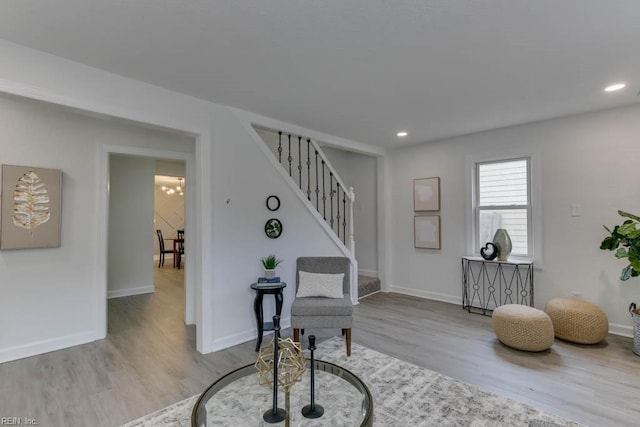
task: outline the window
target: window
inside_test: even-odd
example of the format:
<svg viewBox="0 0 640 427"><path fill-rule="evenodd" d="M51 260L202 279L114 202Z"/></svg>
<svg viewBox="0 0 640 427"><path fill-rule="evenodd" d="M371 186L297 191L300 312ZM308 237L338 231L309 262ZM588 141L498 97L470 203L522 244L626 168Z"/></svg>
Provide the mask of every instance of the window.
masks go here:
<svg viewBox="0 0 640 427"><path fill-rule="evenodd" d="M475 163L476 184L474 189L475 239L477 248L492 240L496 230L500 228L506 229L511 237L513 248L511 254L515 256L529 257L533 256L532 243L532 220L531 197L530 161L529 157L495 161Z"/></svg>

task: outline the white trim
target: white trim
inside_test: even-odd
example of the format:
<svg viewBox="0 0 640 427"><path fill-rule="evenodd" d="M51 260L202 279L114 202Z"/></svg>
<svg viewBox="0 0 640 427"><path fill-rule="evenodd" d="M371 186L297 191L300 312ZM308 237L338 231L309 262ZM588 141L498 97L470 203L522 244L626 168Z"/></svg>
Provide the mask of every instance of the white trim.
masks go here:
<svg viewBox="0 0 640 427"><path fill-rule="evenodd" d="M103 115L103 118L119 118L147 125L155 126L161 130L176 131L188 134L195 137L202 134L203 128L196 124L177 121L170 115L159 117L155 115L151 115L138 111L131 110L109 104L90 102L85 99L68 97L52 91L35 86L16 82L0 78L0 92L16 95L66 107L86 113L94 113L93 115ZM138 84L143 82L136 81Z"/></svg>
<svg viewBox="0 0 640 427"><path fill-rule="evenodd" d="M96 334L99 339L105 338L107 334L107 312L106 301L109 297L107 280L108 260L108 212L109 206L108 202L109 196L109 158L111 154L121 154L154 158L181 160L187 162L187 171L189 175L189 166L192 162L193 155L189 153L127 146L100 145L98 152L99 161L98 180L100 185L98 193L99 217L98 235L96 241L103 242L98 248L97 253L96 278L97 288L95 305L97 309L94 315L97 323ZM187 323L187 313L193 313L195 300L190 296L197 285L192 278L193 265L188 262L189 257L185 257L185 323ZM194 254L194 243L188 238L185 242L185 252ZM185 204L187 215L195 208L191 205L194 198L190 198L188 192ZM194 183L190 190L194 191L195 180L191 179L190 182ZM185 225L189 226L188 220Z"/></svg>
<svg viewBox="0 0 640 427"><path fill-rule="evenodd" d="M392 236L391 211L391 203L386 203L392 193L390 187L391 175L389 169L389 161L387 156L382 156L377 158L376 164L377 194L377 248L378 252L377 261L378 278L381 280L382 290L388 292L392 275L392 269L390 255L392 252L392 245L390 236Z"/></svg>
<svg viewBox="0 0 640 427"><path fill-rule="evenodd" d="M609 334L615 335L632 338L634 334L632 326L624 325L619 324L609 323Z"/></svg>
<svg viewBox="0 0 640 427"><path fill-rule="evenodd" d="M376 278L378 277L378 272L374 270L359 269L358 272L359 275Z"/></svg>
<svg viewBox="0 0 640 427"><path fill-rule="evenodd" d="M460 306L462 306L462 297L458 295L451 295L419 290L408 288L396 286L391 286L389 292L393 292L416 297L432 300L453 304Z"/></svg>
<svg viewBox="0 0 640 427"><path fill-rule="evenodd" d="M156 292L155 291L154 285L147 285L149 286L134 287L123 289L108 291L107 296L108 299L124 297L152 293Z"/></svg>
<svg viewBox="0 0 640 427"><path fill-rule="evenodd" d="M213 167L207 166L211 163L214 142L211 129L204 129L196 139L196 156L187 161L187 178L194 182L196 188L186 192L188 203L196 208L187 213L187 221L197 226L188 235L195 235L194 246L185 249L191 251L197 256L187 256L185 268L192 266L195 273L194 281L198 285L187 291L186 296L190 298L195 309L192 315L196 325L196 343L198 351L204 354L213 351L213 333L215 326L212 304L216 277L213 266L213 249L214 243L213 221L214 217L213 204L213 192L209 189L213 188Z"/></svg>
<svg viewBox="0 0 640 427"><path fill-rule="evenodd" d="M373 292L372 292L360 297L359 295L358 300L360 300L368 297L375 294L385 292L381 290L377 290Z"/></svg>
<svg viewBox="0 0 640 427"><path fill-rule="evenodd" d="M25 345L12 347L0 351L0 363L16 360L66 348L95 341L95 334L93 330L79 333L61 337L57 337L52 339L48 339Z"/></svg>
<svg viewBox="0 0 640 427"><path fill-rule="evenodd" d="M250 341L256 340L258 331L257 329L246 330L232 335L228 335L222 338L217 339L213 341L212 348L213 352L221 350L240 344ZM281 330L291 328L290 317L281 319ZM263 335L262 345L269 342L267 338L270 334L267 330Z"/></svg>

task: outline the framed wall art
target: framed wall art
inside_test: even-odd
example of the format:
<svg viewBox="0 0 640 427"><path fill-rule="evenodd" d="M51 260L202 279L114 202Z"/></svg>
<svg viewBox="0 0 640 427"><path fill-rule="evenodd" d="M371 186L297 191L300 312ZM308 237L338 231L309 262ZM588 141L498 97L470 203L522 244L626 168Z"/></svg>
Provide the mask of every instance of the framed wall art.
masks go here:
<svg viewBox="0 0 640 427"><path fill-rule="evenodd" d="M431 177L429 178L414 179L414 211L440 211L440 177Z"/></svg>
<svg viewBox="0 0 640 427"><path fill-rule="evenodd" d="M281 221L275 218L270 218L265 224L265 234L270 238L275 239L279 237L282 233L283 227Z"/></svg>
<svg viewBox="0 0 640 427"><path fill-rule="evenodd" d="M61 204L62 170L22 166L2 165L2 186L0 216L0 250L40 248L60 247Z"/></svg>
<svg viewBox="0 0 640 427"><path fill-rule="evenodd" d="M440 249L440 242L441 238L440 229L440 215L426 215L422 216L414 216L414 248L435 249Z"/></svg>

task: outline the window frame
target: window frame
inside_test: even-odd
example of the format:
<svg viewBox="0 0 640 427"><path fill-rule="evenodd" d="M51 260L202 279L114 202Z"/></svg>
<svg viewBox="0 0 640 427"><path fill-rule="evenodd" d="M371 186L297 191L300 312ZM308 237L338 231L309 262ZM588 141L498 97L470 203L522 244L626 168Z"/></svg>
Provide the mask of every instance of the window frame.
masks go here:
<svg viewBox="0 0 640 427"><path fill-rule="evenodd" d="M513 255L513 257L526 259L533 258L533 249L532 245L533 235L532 213L531 168L531 158L527 156L512 158L507 158L496 160L479 161L474 163L475 184L473 189L474 193L474 220L475 224L474 231L474 238L481 246L483 243L479 241L479 223L481 211L486 210L496 211L499 210L525 210L527 215L527 253ZM479 205L480 187L480 178L479 180L480 168L483 165L496 164L524 160L526 163L527 191L527 204L497 205Z"/></svg>
<svg viewBox="0 0 640 427"><path fill-rule="evenodd" d="M480 256L480 248L487 242L478 242L478 228L476 211L478 193L477 189L478 183L477 164L484 163L493 163L528 158L528 176L529 182L528 189L529 195L528 199L530 207L528 218L528 256L513 255L509 258L517 260L535 261L537 271L541 270L543 265L542 252L543 254L541 231L542 233L541 219L542 207L540 189L541 191L541 163L540 154L536 152L513 150L504 150L497 153L472 154L465 156L466 164L466 192L467 254L474 256ZM506 206L502 208L508 209L512 206Z"/></svg>

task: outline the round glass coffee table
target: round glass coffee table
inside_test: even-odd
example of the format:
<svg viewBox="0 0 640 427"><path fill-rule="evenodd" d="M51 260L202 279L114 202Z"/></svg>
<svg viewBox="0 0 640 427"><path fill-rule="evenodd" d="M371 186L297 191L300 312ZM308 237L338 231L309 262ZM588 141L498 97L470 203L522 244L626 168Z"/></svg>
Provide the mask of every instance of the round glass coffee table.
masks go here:
<svg viewBox="0 0 640 427"><path fill-rule="evenodd" d="M290 391L288 417L291 426L356 426L369 427L373 425L373 402L371 394L366 385L354 374L338 365L323 361L315 360L315 403L324 407L324 414L321 418L307 419L301 413L302 408L310 403L310 384L308 367L301 382L294 385ZM287 420L271 425L263 420L263 413L273 408L273 388L259 385L259 376L254 364L232 371L215 382L199 397L192 412L191 427L220 426L284 426ZM286 409L285 391L278 391L278 408Z"/></svg>

